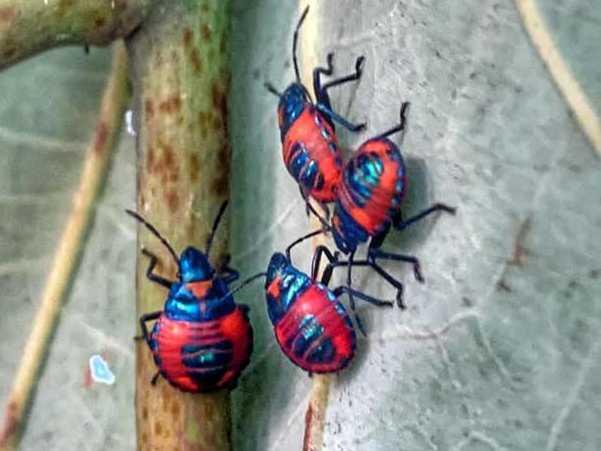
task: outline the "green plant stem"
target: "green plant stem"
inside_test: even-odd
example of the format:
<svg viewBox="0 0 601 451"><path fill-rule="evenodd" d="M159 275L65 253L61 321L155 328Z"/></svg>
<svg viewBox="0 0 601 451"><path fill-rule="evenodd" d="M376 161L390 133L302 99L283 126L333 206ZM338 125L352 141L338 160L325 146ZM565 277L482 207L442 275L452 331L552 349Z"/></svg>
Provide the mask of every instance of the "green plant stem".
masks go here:
<svg viewBox="0 0 601 451"><path fill-rule="evenodd" d="M155 0L0 0L0 69L44 50L63 45L107 45L119 38L129 35L140 23Z"/></svg>
<svg viewBox="0 0 601 451"><path fill-rule="evenodd" d="M229 19L229 2L221 0L186 1L176 0L157 4L140 28L127 42L130 51L138 127L138 186L137 209L166 237L178 253L190 244L203 249L212 223L220 204L229 196L229 171L230 151L227 129L227 98L230 78L228 33ZM225 392L192 395L178 391L161 378L154 387L149 383L157 369L146 343L139 342L136 351L136 418L139 450L230 450L230 413L229 394ZM166 293L164 289L149 282L145 275L148 260L139 253L137 280L137 310L140 315L162 309ZM176 278L176 269L171 257L158 240L140 228L138 244L158 255L160 261L156 272L171 279ZM220 227L213 245L211 258L215 264L226 252L227 220Z"/></svg>

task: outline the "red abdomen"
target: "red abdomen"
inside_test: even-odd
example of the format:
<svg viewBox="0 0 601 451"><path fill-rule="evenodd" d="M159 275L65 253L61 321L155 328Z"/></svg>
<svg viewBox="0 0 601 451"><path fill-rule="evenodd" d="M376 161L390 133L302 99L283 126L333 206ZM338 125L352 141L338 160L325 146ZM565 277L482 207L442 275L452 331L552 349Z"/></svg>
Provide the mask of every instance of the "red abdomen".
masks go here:
<svg viewBox="0 0 601 451"><path fill-rule="evenodd" d="M202 392L231 387L243 369L247 366L252 349L252 330L245 312L240 306L230 313L213 321L199 322L173 320L162 315L155 324L151 336L151 346L155 361L161 373L171 384L184 391L193 392Z"/></svg>
<svg viewBox="0 0 601 451"><path fill-rule="evenodd" d="M356 345L356 338L352 323L346 311L342 305L328 289L318 284L314 284L300 294L274 328L276 338L284 354L295 364L308 372L317 373L335 372L344 368L353 358Z"/></svg>
<svg viewBox="0 0 601 451"><path fill-rule="evenodd" d="M405 168L398 147L387 139L376 139L365 142L347 163L338 194L338 205L359 225L371 236L377 235L389 222L391 217L391 211L398 208L406 188Z"/></svg>
<svg viewBox="0 0 601 451"><path fill-rule="evenodd" d="M342 160L336 136L332 128L320 112L309 104L294 122L282 139L284 162L289 172L302 187L305 192L321 202L332 202L335 198L335 190L341 178Z"/></svg>

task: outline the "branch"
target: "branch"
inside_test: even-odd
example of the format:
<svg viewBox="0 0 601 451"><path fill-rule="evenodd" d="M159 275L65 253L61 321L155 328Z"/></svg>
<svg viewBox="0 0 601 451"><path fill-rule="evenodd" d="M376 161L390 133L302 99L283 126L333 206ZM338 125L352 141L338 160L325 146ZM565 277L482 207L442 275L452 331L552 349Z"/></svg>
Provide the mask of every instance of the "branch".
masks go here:
<svg viewBox="0 0 601 451"><path fill-rule="evenodd" d="M95 202L101 190L120 129L127 96L126 91L127 62L125 50L122 43L118 43L114 50L112 71L102 100L100 113L95 132L88 148L78 191L74 197L72 210L60 241L35 320L10 392L3 422L0 432L0 451L16 450L23 423L23 417L32 395L50 339L58 321L63 299L68 289L70 281L77 266L84 236L93 216Z"/></svg>
<svg viewBox="0 0 601 451"><path fill-rule="evenodd" d="M326 413L329 396L329 391L332 381L332 375L326 374L317 374L312 377L312 384L309 402L305 416L305 428L303 442L303 451L320 451L323 447L323 441ZM320 3L301 0L299 4L299 16L308 4L311 3L311 19L305 21L301 35L302 56L301 56L303 79L311 80L311 68L319 66L316 52L318 47ZM326 243L325 235L318 235L313 240L313 248ZM311 229L322 227L315 216L311 214Z"/></svg>
<svg viewBox="0 0 601 451"><path fill-rule="evenodd" d="M131 59L138 127L138 189L137 208L169 241L178 252L189 245L203 247L218 208L229 195L229 172L230 150L227 132L227 96L229 88L229 1L219 0L192 1L172 0L149 14L143 25L128 41ZM209 394L190 394L179 391L160 378L155 386L149 384L157 369L147 344L140 341L136 348L136 418L139 450L199 449L221 451L230 449L230 414L229 394L225 391ZM145 276L146 260L140 260L137 272L137 311L139 315L164 309L165 291L148 282ZM140 228L137 243L158 255L160 264L158 271L166 277L175 278L176 268L169 255L153 236ZM212 257L223 256L226 249L227 225L222 223L214 243Z"/></svg>
<svg viewBox="0 0 601 451"><path fill-rule="evenodd" d="M128 35L140 24L154 0L0 0L0 69L4 68L44 50L65 45L106 45L117 39Z"/></svg>

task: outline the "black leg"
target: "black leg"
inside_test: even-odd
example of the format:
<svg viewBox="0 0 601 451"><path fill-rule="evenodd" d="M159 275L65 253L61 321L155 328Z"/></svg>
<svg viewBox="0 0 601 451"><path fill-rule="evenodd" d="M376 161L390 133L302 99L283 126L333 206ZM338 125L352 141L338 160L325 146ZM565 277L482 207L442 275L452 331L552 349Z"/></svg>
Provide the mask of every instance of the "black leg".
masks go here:
<svg viewBox="0 0 601 451"><path fill-rule="evenodd" d="M150 348L150 338L148 330L146 326L146 322L157 320L163 312L161 311L157 311L149 313L143 315L139 318L139 322L142 333L142 337Z"/></svg>
<svg viewBox="0 0 601 451"><path fill-rule="evenodd" d="M321 92L327 95L327 90L333 87L352 81L359 80L362 75L363 66L365 61L365 57L360 55L355 62L355 72L346 76L341 77L337 79L332 80L324 84L321 88ZM319 95L315 94L317 95L319 102Z"/></svg>
<svg viewBox="0 0 601 451"><path fill-rule="evenodd" d="M329 210L325 204L320 204L326 213L326 218L325 218L317 212L310 202L309 198L301 186L299 184L299 190L304 201L306 205L306 213L308 217L312 213L320 222L323 228L329 228L328 220L329 218Z"/></svg>
<svg viewBox="0 0 601 451"><path fill-rule="evenodd" d="M157 382L159 377L160 377L160 371L157 371L157 372L153 377L151 380L151 385L155 386Z"/></svg>
<svg viewBox="0 0 601 451"><path fill-rule="evenodd" d="M327 58L327 67L318 67L313 70L313 84L314 94L317 102L319 102L331 108L331 103L327 92L322 89L320 76L322 75L331 76L333 72L333 53L328 53Z"/></svg>
<svg viewBox="0 0 601 451"><path fill-rule="evenodd" d="M147 256L150 260L149 265L146 271L146 275L148 279L158 284L163 286L169 290L174 282L173 282L160 276L156 275L153 271L158 261L157 257L146 249L142 249L142 253Z"/></svg>
<svg viewBox="0 0 601 451"><path fill-rule="evenodd" d="M329 284L332 274L333 269L339 263L337 259L338 253L332 254L330 250L324 245L318 245L313 256L311 270L311 276L313 281L316 281L319 274L319 269L321 261L321 257L324 253L329 262L324 271L321 278L321 283L326 286Z"/></svg>
<svg viewBox="0 0 601 451"><path fill-rule="evenodd" d="M406 119L406 111L409 105L409 102L404 102L401 104L400 115L400 120L399 124L384 132L380 134L373 137L372 139L379 139L386 138L395 133L403 131L405 129Z"/></svg>
<svg viewBox="0 0 601 451"><path fill-rule="evenodd" d="M371 261L369 266L370 266L381 276L390 284L397 289L396 301L399 308L404 309L406 308L403 298L404 288L403 284L398 280L391 275L380 266L374 261Z"/></svg>
<svg viewBox="0 0 601 451"><path fill-rule="evenodd" d="M292 248L299 244L307 239L308 239L317 235L326 233L330 230L328 226L327 230L326 228L319 229L309 233L299 238L294 241L286 248L285 253L286 256L289 261L291 261L290 255Z"/></svg>
<svg viewBox="0 0 601 451"><path fill-rule="evenodd" d="M422 283L425 281L421 272L421 266L418 259L413 256L385 252L379 249L370 247L368 251L368 259L374 263L378 259L385 260L400 261L410 263L413 267L414 274L416 279L417 280Z"/></svg>
<svg viewBox="0 0 601 451"><path fill-rule="evenodd" d="M353 124L341 116L336 113L329 107L318 102L314 105L318 110L342 126L350 131L355 132L361 131L366 127L366 123Z"/></svg>
<svg viewBox="0 0 601 451"><path fill-rule="evenodd" d="M455 214L456 208L448 206L442 203L437 203L416 215L408 219L403 221L400 215L394 219L393 226L398 230L402 230L415 223L423 219L429 215L436 212L441 211L452 214Z"/></svg>
<svg viewBox="0 0 601 451"><path fill-rule="evenodd" d="M379 307L391 307L394 305L393 302L381 300L356 290L350 287L346 286L339 286L332 291L337 297L344 293L348 294L352 293L352 295L359 299Z"/></svg>

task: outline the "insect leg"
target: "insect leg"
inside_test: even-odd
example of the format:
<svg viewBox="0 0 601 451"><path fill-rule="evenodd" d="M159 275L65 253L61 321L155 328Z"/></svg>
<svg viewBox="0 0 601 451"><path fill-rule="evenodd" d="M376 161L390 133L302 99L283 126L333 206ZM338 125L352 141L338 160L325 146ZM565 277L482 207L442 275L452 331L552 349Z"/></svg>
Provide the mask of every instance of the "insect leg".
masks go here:
<svg viewBox="0 0 601 451"><path fill-rule="evenodd" d="M455 214L456 208L448 206L442 203L437 203L416 215L406 220L402 220L400 215L396 218L393 223L394 227L398 230L402 230L415 223L423 219L429 215L438 211L443 211L450 214Z"/></svg>
<svg viewBox="0 0 601 451"><path fill-rule="evenodd" d="M361 56L356 59L355 64L355 72L351 74L330 81L321 86L321 91L322 95L327 95L327 90L331 88L336 86L360 79L362 75L363 66L365 61L365 56ZM320 97L317 93L316 96L320 102Z"/></svg>
<svg viewBox="0 0 601 451"><path fill-rule="evenodd" d="M355 132L361 131L366 127L366 123L353 124L341 116L336 113L330 108L328 106L318 102L314 105L319 111L323 113L334 121L338 123L350 131Z"/></svg>
<svg viewBox="0 0 601 451"><path fill-rule="evenodd" d="M150 259L149 265L146 271L146 275L148 279L152 281L169 289L174 282L164 278L154 273L153 271L158 261L158 257L147 250L142 248L142 253Z"/></svg>
<svg viewBox="0 0 601 451"><path fill-rule="evenodd" d="M155 386L160 376L160 371L157 371L156 373L151 380L151 385Z"/></svg>
<svg viewBox="0 0 601 451"><path fill-rule="evenodd" d="M146 323L150 321L153 321L158 319L162 313L162 311L156 311L142 315L139 319L139 323L142 333L142 337L139 337L144 339L150 348L150 338Z"/></svg>
<svg viewBox="0 0 601 451"><path fill-rule="evenodd" d="M317 101L331 108L331 103L328 95L326 91L322 88L320 76L322 75L331 76L333 72L333 53L328 53L327 58L327 67L318 67L313 70L313 87L315 96Z"/></svg>
<svg viewBox="0 0 601 451"><path fill-rule="evenodd" d="M329 210L325 204L320 204L326 213L326 218L325 218L315 210L310 201L309 198L301 186L299 184L299 190L304 201L306 205L306 212L308 217L311 213L318 218L323 227L329 228L328 220L329 216Z"/></svg>
<svg viewBox="0 0 601 451"><path fill-rule="evenodd" d="M385 301L366 294L347 286L339 286L332 291L337 297L344 293L351 294L359 299L372 304L379 307L391 307L395 304L389 301Z"/></svg>
<svg viewBox="0 0 601 451"><path fill-rule="evenodd" d="M385 252L379 249L370 247L368 251L368 259L375 264L377 259L399 261L410 263L413 267L414 274L416 279L417 280L422 283L425 281L421 272L421 266L419 260L414 256L399 254Z"/></svg>

